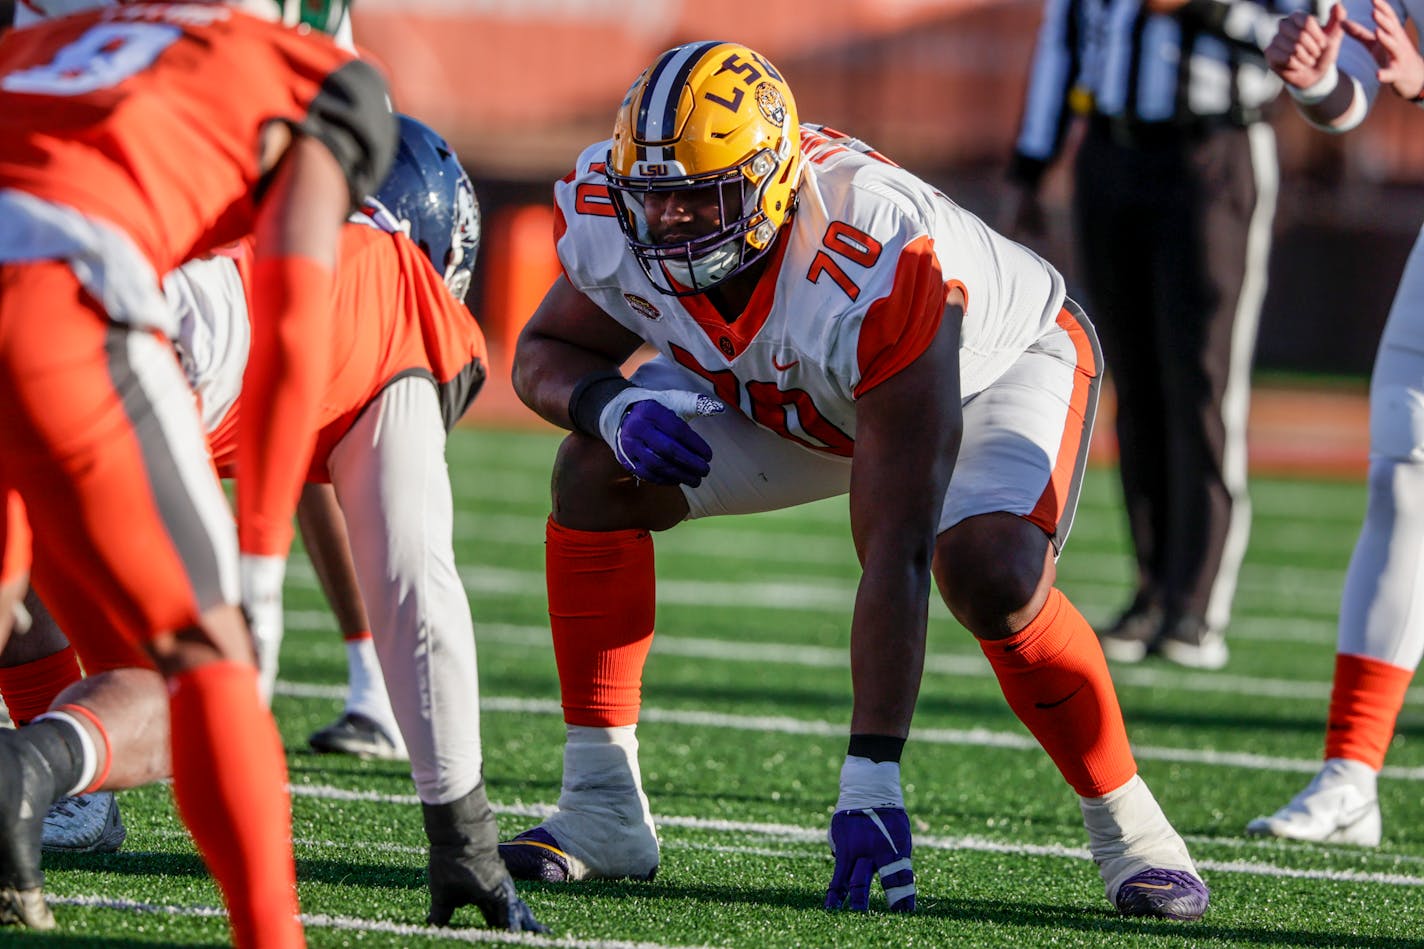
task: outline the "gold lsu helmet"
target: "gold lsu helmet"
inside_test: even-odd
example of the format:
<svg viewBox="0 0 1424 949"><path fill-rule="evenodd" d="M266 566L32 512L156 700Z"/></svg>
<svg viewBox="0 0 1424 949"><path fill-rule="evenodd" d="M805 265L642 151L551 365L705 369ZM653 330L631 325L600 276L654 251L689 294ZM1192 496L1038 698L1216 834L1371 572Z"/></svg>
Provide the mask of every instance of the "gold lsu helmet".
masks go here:
<svg viewBox="0 0 1424 949"><path fill-rule="evenodd" d="M606 167L607 180L629 247L655 286L663 293L680 296L703 292L748 267L770 248L778 231L792 213L803 167L797 111L792 94L781 74L761 54L737 43L709 41L685 44L665 52L637 78L619 108ZM684 241L657 243L649 232L644 203L651 195L697 193L720 206L719 225L713 232Z"/></svg>

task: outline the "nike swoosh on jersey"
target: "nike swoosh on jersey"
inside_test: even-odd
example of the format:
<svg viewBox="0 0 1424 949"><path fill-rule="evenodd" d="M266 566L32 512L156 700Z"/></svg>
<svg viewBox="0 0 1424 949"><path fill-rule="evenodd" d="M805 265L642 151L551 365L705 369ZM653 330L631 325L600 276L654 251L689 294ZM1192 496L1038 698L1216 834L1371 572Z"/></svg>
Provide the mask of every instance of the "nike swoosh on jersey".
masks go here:
<svg viewBox="0 0 1424 949"><path fill-rule="evenodd" d="M796 359L789 362L784 365L779 362L776 357L772 357L772 362L775 369L779 371L786 371L794 367L799 364L800 360Z"/></svg>

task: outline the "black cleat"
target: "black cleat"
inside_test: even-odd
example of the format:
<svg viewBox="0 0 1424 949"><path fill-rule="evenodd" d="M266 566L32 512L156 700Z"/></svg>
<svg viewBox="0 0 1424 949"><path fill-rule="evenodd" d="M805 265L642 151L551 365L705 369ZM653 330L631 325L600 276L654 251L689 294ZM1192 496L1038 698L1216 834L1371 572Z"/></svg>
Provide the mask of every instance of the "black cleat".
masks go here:
<svg viewBox="0 0 1424 949"><path fill-rule="evenodd" d="M547 933L548 929L537 921L515 890L513 882L499 854L497 825L481 781L466 797L444 805L422 804L426 834L431 844L428 868L431 902L428 923L438 926L447 926L457 908L467 905L477 906L489 927L515 932Z"/></svg>

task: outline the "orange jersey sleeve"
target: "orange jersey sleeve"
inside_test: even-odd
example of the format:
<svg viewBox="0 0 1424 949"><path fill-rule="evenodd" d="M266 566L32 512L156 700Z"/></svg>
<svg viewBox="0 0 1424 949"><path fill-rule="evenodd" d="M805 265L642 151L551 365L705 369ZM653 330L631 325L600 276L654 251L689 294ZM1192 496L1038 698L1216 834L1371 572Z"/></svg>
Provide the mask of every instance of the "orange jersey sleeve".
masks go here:
<svg viewBox="0 0 1424 949"><path fill-rule="evenodd" d="M374 70L319 34L302 33L245 14L225 4L135 4L109 7L6 32L0 40L0 188L15 188L108 222L129 234L160 275L195 255L250 232L262 187L259 148L263 127L276 120L323 141L345 169L354 199L378 184L394 152L395 123L386 106L385 83Z"/></svg>
<svg viewBox="0 0 1424 949"><path fill-rule="evenodd" d="M929 347L941 323L949 287L944 280L929 237L919 237L908 244L898 259L891 292L870 305L862 324L857 349L860 377L854 393L859 397L913 362Z"/></svg>

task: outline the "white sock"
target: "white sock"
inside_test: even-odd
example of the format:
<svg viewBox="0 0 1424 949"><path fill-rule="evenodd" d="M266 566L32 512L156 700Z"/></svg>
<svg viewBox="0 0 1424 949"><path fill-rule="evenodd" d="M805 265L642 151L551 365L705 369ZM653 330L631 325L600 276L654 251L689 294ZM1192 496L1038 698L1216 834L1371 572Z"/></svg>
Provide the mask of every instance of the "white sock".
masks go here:
<svg viewBox="0 0 1424 949"><path fill-rule="evenodd" d="M346 640L349 690L345 705L345 712L359 714L377 723L394 739L399 740L400 734L396 724L372 637L368 636Z"/></svg>

